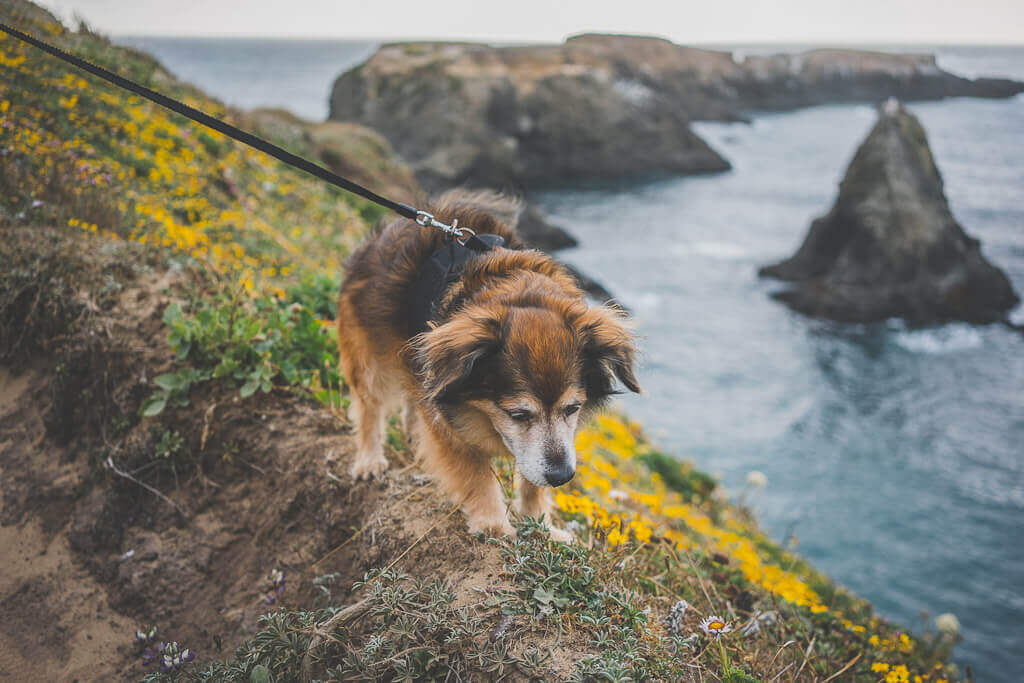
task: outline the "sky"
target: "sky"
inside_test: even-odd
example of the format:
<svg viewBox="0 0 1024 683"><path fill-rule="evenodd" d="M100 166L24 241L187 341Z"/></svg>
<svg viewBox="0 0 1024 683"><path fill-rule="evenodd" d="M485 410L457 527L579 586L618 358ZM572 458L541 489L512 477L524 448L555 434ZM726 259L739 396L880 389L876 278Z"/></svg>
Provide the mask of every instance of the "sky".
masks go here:
<svg viewBox="0 0 1024 683"><path fill-rule="evenodd" d="M405 0L398 2L335 0L289 0L285 2L260 2L252 0L41 0L43 4L67 21L76 13L96 29L109 35L260 36L378 39L466 39L497 42L560 41L569 35L589 31L659 35L683 43L817 43L1024 44L1024 0L610 0Z"/></svg>

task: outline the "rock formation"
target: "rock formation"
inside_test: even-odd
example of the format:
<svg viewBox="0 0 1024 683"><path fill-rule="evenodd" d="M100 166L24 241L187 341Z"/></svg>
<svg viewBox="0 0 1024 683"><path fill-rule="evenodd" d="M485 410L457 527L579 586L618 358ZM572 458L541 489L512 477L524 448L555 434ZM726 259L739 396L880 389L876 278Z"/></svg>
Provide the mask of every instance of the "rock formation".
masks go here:
<svg viewBox="0 0 1024 683"><path fill-rule="evenodd" d="M775 296L802 313L845 321L865 322L900 316L917 325L955 319L981 323L999 319L1019 301L1005 274L982 257L979 242L965 233L950 212L941 178L920 122L893 99L882 105L878 121L858 150L840 186L839 195L830 213L813 222L802 246L791 259L763 268L760 274L796 283Z"/></svg>
<svg viewBox="0 0 1024 683"><path fill-rule="evenodd" d="M333 86L329 118L362 122L380 131L412 165L417 176L429 191L464 184L502 189L527 189L582 179L610 179L657 173L694 173L726 170L730 165L690 130L688 113L677 102L654 89L648 79L639 80L615 66L619 58L610 51L570 42L563 46L493 47L474 44L411 43L384 46L366 63L342 75Z"/></svg>
<svg viewBox="0 0 1024 683"><path fill-rule="evenodd" d="M549 223L546 217L533 204L525 203L517 224L517 231L528 246L547 251L552 251L577 246L578 242L575 238L563 229Z"/></svg>
<svg viewBox="0 0 1024 683"><path fill-rule="evenodd" d="M940 70L931 55L874 53L848 50L818 50L795 55L752 56L741 59L729 52L684 47L659 38L584 34L557 45L502 47L463 43L408 43L385 45L365 63L338 77L330 99L330 118L364 123L381 132L410 164L423 186L432 191L460 184L525 190L583 180L625 178L656 174L712 172L727 169L729 164L689 129L690 120L738 120L754 109L785 109L839 101L879 102L892 95L906 99L931 99L957 95L1004 97L1024 91L1024 84L997 79L968 80Z"/></svg>
<svg viewBox="0 0 1024 683"><path fill-rule="evenodd" d="M960 77L939 68L934 55L918 53L901 54L835 49L819 49L802 53L747 57L741 63L743 76L728 83L735 95L732 101L737 110L783 110L828 103L855 102L877 103L893 96L903 101L932 100L957 96L996 98L1012 97L1024 90L1024 84L1007 79L981 78L973 80Z"/></svg>

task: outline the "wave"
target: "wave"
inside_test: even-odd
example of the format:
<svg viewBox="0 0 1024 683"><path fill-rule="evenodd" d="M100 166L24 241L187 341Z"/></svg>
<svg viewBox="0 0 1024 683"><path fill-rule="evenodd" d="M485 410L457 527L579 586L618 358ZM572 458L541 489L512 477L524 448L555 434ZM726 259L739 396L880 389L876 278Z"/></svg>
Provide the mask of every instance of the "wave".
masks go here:
<svg viewBox="0 0 1024 683"><path fill-rule="evenodd" d="M675 246L671 250L677 255L696 255L723 261L740 261L748 258L748 252L742 247L734 243L713 241L699 241Z"/></svg>
<svg viewBox="0 0 1024 683"><path fill-rule="evenodd" d="M622 299L634 313L652 313L657 311L661 308L662 302L661 298L658 294L648 291L623 292Z"/></svg>
<svg viewBox="0 0 1024 683"><path fill-rule="evenodd" d="M976 328L967 324L957 323L937 328L921 330L907 330L896 333L894 337L895 343L904 349L915 353L940 354L962 351L980 347L983 343L982 335Z"/></svg>

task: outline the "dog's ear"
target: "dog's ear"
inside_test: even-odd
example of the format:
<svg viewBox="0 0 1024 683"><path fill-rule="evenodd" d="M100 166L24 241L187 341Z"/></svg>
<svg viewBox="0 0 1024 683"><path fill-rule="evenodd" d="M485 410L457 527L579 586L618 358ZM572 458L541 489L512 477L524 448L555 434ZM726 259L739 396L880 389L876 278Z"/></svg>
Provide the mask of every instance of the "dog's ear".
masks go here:
<svg viewBox="0 0 1024 683"><path fill-rule="evenodd" d="M582 352L583 380L588 401L598 403L615 393L615 377L630 391L637 393L641 391L634 373L635 349L633 336L626 323L625 315L620 309L607 306L599 306L588 309L577 322L577 329L583 341Z"/></svg>
<svg viewBox="0 0 1024 683"><path fill-rule="evenodd" d="M500 348L502 337L502 323L496 318L481 311L462 313L444 324L420 335L413 340L413 348L421 370L421 377L427 400L441 403L468 380L475 366L482 359Z"/></svg>

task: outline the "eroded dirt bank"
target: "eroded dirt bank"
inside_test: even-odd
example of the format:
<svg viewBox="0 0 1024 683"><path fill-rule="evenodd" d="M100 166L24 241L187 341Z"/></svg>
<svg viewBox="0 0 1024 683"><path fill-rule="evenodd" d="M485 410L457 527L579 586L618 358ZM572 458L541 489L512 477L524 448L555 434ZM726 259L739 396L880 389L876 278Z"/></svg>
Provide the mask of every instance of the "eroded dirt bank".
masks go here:
<svg viewBox="0 0 1024 683"><path fill-rule="evenodd" d="M240 402L235 391L194 392L190 407L165 412L159 419L138 419L138 407L152 389L151 379L168 368L172 359L159 318L182 288L196 286L188 274L137 263L140 254L125 245L107 245L98 255L55 231L5 233L6 239L45 256L27 262L56 268L59 260L44 258L55 249L77 257L57 271L32 274L45 283L74 271L72 286L30 293L45 305L48 296L71 295L69 327L53 338L26 338L21 347L9 349L0 373L0 576L0 678L11 680L108 680L143 675L133 635L136 628L159 623L162 634L198 650L200 661L226 657L253 630L258 616L267 610L263 591L266 574L277 567L285 572L287 589L277 605L294 606L314 603L313 577L337 572L332 599L343 602L349 586L369 568L387 565L404 553L399 565L417 574L444 573L458 586L466 576L483 583L500 566L492 549L468 538L461 518L411 466L407 455L393 451L393 471L382 481L354 484L346 475L351 440L339 419L283 391Z"/></svg>

